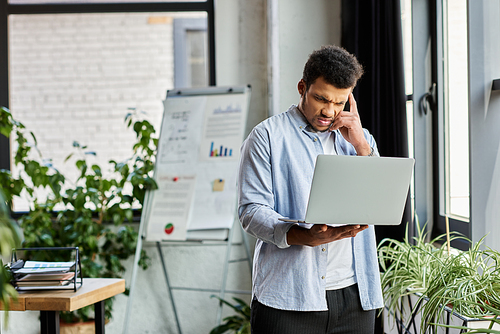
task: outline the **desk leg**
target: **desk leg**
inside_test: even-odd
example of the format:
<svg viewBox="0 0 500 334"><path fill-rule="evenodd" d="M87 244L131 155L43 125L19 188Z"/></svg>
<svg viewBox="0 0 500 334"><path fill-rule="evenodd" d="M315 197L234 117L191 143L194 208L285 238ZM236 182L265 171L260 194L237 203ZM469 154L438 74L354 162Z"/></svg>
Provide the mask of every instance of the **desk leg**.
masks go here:
<svg viewBox="0 0 500 334"><path fill-rule="evenodd" d="M59 311L40 311L41 334L59 334L60 332L59 321Z"/></svg>
<svg viewBox="0 0 500 334"><path fill-rule="evenodd" d="M104 334L105 332L105 305L104 300L94 304L95 322L95 333L98 334Z"/></svg>

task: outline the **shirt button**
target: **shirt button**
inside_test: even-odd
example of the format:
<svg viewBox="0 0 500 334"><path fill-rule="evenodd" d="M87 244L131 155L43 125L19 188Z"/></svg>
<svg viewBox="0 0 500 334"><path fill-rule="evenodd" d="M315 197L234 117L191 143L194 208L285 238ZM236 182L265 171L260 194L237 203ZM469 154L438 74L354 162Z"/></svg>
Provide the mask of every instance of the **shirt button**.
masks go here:
<svg viewBox="0 0 500 334"><path fill-rule="evenodd" d="M319 139L316 138L314 138L314 142L315 142Z"/></svg>
<svg viewBox="0 0 500 334"><path fill-rule="evenodd" d="M321 279L325 279L325 276L321 276Z"/></svg>
<svg viewBox="0 0 500 334"><path fill-rule="evenodd" d="M322 248L322 251L325 252L326 250L326 248Z"/></svg>
<svg viewBox="0 0 500 334"><path fill-rule="evenodd" d="M299 126L300 129L303 129L303 126Z"/></svg>

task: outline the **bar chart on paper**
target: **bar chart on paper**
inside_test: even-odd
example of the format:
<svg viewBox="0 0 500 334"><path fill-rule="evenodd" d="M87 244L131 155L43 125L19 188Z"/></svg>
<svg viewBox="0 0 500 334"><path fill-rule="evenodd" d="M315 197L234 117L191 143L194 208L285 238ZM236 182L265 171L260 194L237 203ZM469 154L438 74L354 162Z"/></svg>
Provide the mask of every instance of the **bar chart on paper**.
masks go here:
<svg viewBox="0 0 500 334"><path fill-rule="evenodd" d="M225 147L222 145L216 145L212 140L210 147L209 157L232 157L233 149L231 148Z"/></svg>
<svg viewBox="0 0 500 334"><path fill-rule="evenodd" d="M200 145L199 161L211 162L226 160L232 160L237 163L239 156L239 149L241 145L246 119L245 113L243 111L241 97L239 101L237 96L230 96L225 100L212 100L207 102L203 128Z"/></svg>

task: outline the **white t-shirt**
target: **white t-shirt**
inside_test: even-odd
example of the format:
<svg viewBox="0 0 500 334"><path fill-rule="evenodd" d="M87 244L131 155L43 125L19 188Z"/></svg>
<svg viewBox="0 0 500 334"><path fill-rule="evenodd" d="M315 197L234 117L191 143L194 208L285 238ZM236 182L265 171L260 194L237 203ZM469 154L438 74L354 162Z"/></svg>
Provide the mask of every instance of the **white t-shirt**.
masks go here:
<svg viewBox="0 0 500 334"><path fill-rule="evenodd" d="M344 288L354 284L357 282L354 268L353 247L352 238L348 238L337 241L328 244L327 272L326 279L326 290L335 290ZM317 134L322 144L324 153L327 154L337 154L334 145L333 137L331 132L327 131L323 132L318 132Z"/></svg>

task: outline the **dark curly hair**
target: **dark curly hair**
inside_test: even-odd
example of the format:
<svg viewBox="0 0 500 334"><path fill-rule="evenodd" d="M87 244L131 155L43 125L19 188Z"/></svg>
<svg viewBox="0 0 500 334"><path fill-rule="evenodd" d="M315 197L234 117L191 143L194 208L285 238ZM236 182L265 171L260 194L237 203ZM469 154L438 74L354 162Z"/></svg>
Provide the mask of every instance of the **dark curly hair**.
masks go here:
<svg viewBox="0 0 500 334"><path fill-rule="evenodd" d="M328 45L314 51L310 54L309 58L304 67L303 74L303 79L306 85L306 91L310 86L319 77L323 77L326 82L337 88L342 89L350 88L355 86L357 82L363 74L363 68L354 55L342 48L334 45Z"/></svg>

